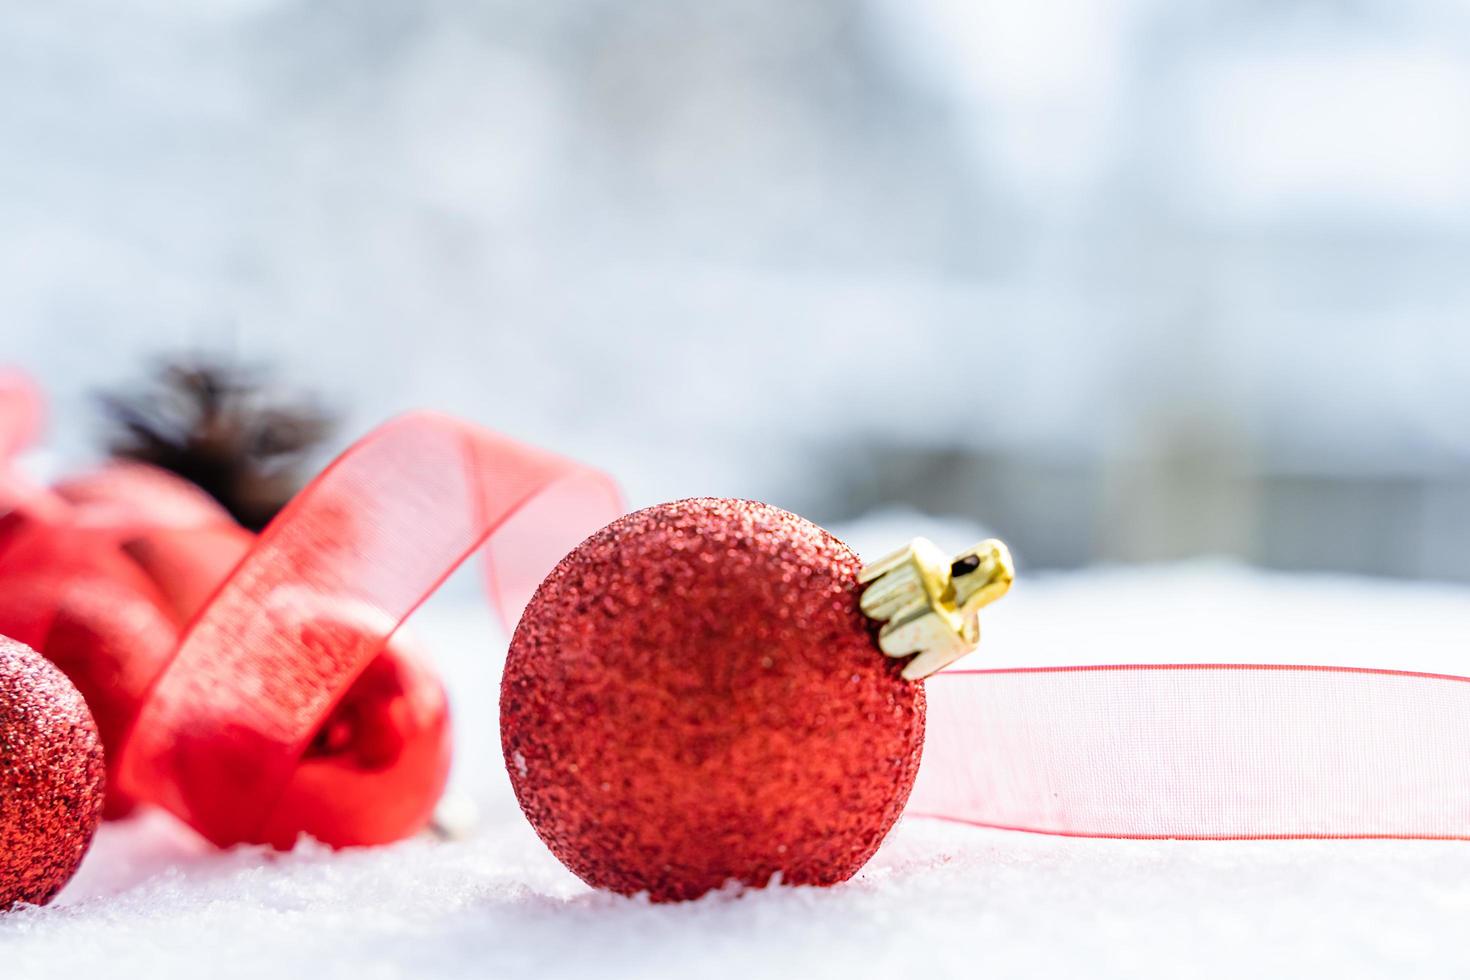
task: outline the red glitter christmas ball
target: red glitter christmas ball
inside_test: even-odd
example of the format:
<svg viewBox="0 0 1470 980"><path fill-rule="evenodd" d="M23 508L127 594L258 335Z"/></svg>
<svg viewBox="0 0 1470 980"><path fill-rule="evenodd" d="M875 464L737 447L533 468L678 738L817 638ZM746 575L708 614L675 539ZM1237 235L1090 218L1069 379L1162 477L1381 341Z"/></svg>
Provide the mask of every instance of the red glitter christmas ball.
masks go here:
<svg viewBox="0 0 1470 980"><path fill-rule="evenodd" d="M103 754L97 730L82 697L59 670L23 644L0 637L0 911L19 903L45 904L72 877L88 847L102 815L104 773Z"/></svg>
<svg viewBox="0 0 1470 980"><path fill-rule="evenodd" d="M511 781L524 812L552 852L579 877L597 887L664 900L690 899L731 881L762 887L778 872L785 883L828 885L850 878L873 854L907 802L922 750L925 704L922 686L899 678L902 665L881 655L858 605L860 559L839 539L797 516L761 502L697 498L661 505L623 517L594 535L567 556L539 588L519 623L510 650L501 693L502 743Z"/></svg>

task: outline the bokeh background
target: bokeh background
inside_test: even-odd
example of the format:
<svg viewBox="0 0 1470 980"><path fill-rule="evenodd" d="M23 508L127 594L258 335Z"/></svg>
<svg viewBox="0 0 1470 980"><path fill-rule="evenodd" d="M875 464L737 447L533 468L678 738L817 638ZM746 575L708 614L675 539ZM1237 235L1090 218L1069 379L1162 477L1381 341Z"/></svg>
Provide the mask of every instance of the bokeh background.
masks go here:
<svg viewBox="0 0 1470 980"><path fill-rule="evenodd" d="M95 390L128 384L155 358L185 349L274 365L283 384L317 390L345 415L337 445L394 411L427 404L606 466L640 503L700 493L760 497L833 524L892 507L986 523L1034 569L1224 554L1269 567L1470 580L1470 7L1436 0L1286 2L1122 0L807 0L799 4L721 0L484 0L223 0L187 6L150 0L5 4L0 45L0 350L47 385L55 406L47 467L64 468L97 451Z"/></svg>

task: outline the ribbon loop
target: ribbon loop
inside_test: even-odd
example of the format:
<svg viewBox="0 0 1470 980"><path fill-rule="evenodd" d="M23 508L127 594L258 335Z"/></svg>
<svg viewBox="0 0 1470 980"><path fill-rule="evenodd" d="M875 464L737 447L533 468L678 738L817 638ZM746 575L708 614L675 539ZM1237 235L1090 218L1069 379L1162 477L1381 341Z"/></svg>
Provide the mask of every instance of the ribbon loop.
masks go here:
<svg viewBox="0 0 1470 980"><path fill-rule="evenodd" d="M279 514L188 627L173 659L146 698L123 749L119 775L127 791L161 804L212 840L223 844L254 839L319 725L348 687L403 622L463 560L488 541L493 599L509 624L555 561L586 535L622 512L620 495L610 478L578 464L449 417L419 412L387 423L348 449Z"/></svg>

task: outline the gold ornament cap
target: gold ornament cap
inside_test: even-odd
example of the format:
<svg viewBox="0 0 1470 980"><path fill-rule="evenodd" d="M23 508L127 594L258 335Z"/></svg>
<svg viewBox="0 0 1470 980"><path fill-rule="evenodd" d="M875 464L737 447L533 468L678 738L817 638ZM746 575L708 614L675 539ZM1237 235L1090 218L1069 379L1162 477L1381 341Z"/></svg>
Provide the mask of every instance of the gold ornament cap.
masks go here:
<svg viewBox="0 0 1470 980"><path fill-rule="evenodd" d="M980 640L979 610L1007 593L1015 576L1009 549L999 540L989 538L951 558L927 538L916 538L905 547L862 568L858 581L866 585L859 602L864 615L883 623L878 639L881 652L893 658L913 656L901 673L905 679L918 680L935 673L977 648Z"/></svg>

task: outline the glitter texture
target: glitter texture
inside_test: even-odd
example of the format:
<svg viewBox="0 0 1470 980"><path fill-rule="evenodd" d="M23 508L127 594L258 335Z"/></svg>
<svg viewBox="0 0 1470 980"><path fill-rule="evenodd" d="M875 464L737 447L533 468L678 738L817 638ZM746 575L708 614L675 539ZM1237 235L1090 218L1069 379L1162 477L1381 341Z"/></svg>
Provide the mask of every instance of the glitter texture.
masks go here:
<svg viewBox="0 0 1470 980"><path fill-rule="evenodd" d="M769 505L739 500L697 499L661 505L626 516L591 537L564 559L536 592L515 633L501 688L502 741L509 774L522 808L542 839L565 865L593 886L665 900L693 898L732 880L761 887L778 872L785 883L832 884L849 878L870 858L903 808L918 767L923 738L923 687L901 680L899 664L880 654L857 604L859 559L840 541L808 521Z"/></svg>
<svg viewBox="0 0 1470 980"><path fill-rule="evenodd" d="M22 902L44 905L70 879L88 848L101 816L104 777L103 754L96 727L83 699L57 668L26 646L0 636L0 911Z"/></svg>

